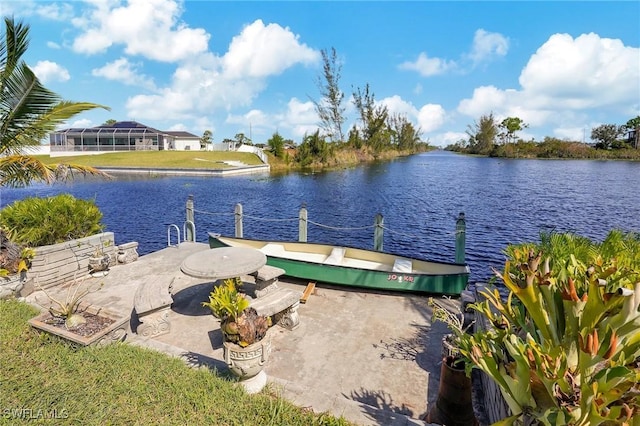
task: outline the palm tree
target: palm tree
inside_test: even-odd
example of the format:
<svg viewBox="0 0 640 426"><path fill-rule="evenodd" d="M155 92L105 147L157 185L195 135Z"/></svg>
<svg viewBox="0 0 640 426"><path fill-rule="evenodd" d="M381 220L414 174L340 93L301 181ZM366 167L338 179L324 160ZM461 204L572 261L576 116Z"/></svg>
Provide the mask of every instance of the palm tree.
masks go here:
<svg viewBox="0 0 640 426"><path fill-rule="evenodd" d="M5 34L0 40L0 186L25 186L34 181L43 181L49 183L67 176L69 172L78 171L84 174L106 175L91 167L68 164L45 164L36 158L25 153L29 147L38 146L43 138L60 124L79 113L96 108L110 109L94 103L64 101L60 96L44 87L33 72L21 58L29 44L28 38L29 26L21 22L15 23L13 18L5 17Z"/></svg>

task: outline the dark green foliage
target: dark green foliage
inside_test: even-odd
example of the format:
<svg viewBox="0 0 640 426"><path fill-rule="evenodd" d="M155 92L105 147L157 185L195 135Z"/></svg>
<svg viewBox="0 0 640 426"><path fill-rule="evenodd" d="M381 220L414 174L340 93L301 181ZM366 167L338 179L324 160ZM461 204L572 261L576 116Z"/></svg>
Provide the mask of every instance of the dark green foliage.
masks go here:
<svg viewBox="0 0 640 426"><path fill-rule="evenodd" d="M391 142L400 150L413 150L421 141L420 130L415 128L411 122L407 119L406 115L398 114L393 114L388 117L388 127L391 133Z"/></svg>
<svg viewBox="0 0 640 426"><path fill-rule="evenodd" d="M279 158L283 158L284 154L284 138L276 132L267 142L268 146L270 147L272 152L275 156Z"/></svg>
<svg viewBox="0 0 640 426"><path fill-rule="evenodd" d="M469 137L468 144L468 153L477 154L487 155L491 153L494 147L498 133L498 124L492 112L491 114L481 116L478 122L475 122L472 126L468 126L467 133Z"/></svg>
<svg viewBox="0 0 640 426"><path fill-rule="evenodd" d="M618 142L618 140L622 135L624 131L624 126L620 126L613 124L604 124L592 129L591 136L591 140L597 141L596 148L601 149L622 148Z"/></svg>
<svg viewBox="0 0 640 426"><path fill-rule="evenodd" d="M103 225L101 224L102 214L93 200L76 199L68 193L46 198L32 197L17 201L0 211L0 226L7 234L10 240L18 244L34 247L54 244L95 234L103 231Z"/></svg>
<svg viewBox="0 0 640 426"><path fill-rule="evenodd" d="M357 88L353 93L353 102L358 112L362 126L362 131L364 143L370 147L376 152L381 152L390 147L391 143L391 130L388 125L389 112L387 106L380 104L376 104L374 94L370 89L369 84L366 84L364 89Z"/></svg>
<svg viewBox="0 0 640 426"><path fill-rule="evenodd" d="M305 136L303 141L298 150L296 157L296 161L300 163L302 167L310 165L315 161L324 163L328 160L330 152L329 146L323 137L320 136L320 132L318 129L314 134Z"/></svg>

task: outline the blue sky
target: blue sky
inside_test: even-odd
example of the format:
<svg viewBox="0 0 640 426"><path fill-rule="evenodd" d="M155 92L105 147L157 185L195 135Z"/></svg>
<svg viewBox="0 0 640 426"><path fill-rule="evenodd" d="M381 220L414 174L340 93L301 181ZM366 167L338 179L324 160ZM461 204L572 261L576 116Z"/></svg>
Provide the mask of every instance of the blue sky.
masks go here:
<svg viewBox="0 0 640 426"><path fill-rule="evenodd" d="M247 2L154 0L22 1L1 0L0 12L30 24L31 43L25 59L45 85L68 100L93 102L109 106L111 111L95 110L75 117L63 127L89 127L102 124L106 119L135 120L161 130L185 130L198 135L211 129L215 143L241 132L257 143L265 142L275 131L297 142L319 127L311 99L320 99L316 82L322 72L321 50L335 48L341 63L340 89L345 93L346 121L344 131L358 123L349 99L354 90L369 85L377 101L386 104L392 113L403 114L422 130L422 139L441 147L466 137L465 130L483 115L493 113L499 120L513 115L522 118L529 126L519 136L541 140L546 136L589 142L591 129L601 124L623 124L640 113L640 1L577 2L509 2L415 1L403 2L273 1Z"/></svg>

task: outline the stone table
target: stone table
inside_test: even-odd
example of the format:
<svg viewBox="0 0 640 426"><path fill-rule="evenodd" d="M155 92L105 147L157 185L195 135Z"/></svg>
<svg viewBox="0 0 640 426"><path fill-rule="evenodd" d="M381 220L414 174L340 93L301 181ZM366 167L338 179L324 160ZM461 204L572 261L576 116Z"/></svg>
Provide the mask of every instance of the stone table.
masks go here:
<svg viewBox="0 0 640 426"><path fill-rule="evenodd" d="M183 262L180 267L181 271L187 275L197 278L216 280L239 277L243 275L247 275L255 272L265 265L267 260L265 254L256 249L241 247L222 247L201 251L189 256Z"/></svg>

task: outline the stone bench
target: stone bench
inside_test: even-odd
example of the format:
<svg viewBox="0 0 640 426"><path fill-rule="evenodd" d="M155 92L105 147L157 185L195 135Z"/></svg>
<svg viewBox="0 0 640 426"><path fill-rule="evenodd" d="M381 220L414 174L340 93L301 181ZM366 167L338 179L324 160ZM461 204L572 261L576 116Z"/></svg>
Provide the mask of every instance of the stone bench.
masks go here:
<svg viewBox="0 0 640 426"><path fill-rule="evenodd" d="M268 265L266 265L250 275L254 277L256 286L255 294L258 299L277 289L278 278L285 273L284 269Z"/></svg>
<svg viewBox="0 0 640 426"><path fill-rule="evenodd" d="M295 328L299 325L299 316L297 311L301 295L301 292L299 292L284 288L277 288L256 299L251 299L250 306L254 308L259 315L268 317L272 317L273 324L277 324L287 329L291 330Z"/></svg>
<svg viewBox="0 0 640 426"><path fill-rule="evenodd" d="M140 323L136 329L136 333L145 337L150 337L162 335L170 332L170 324L168 315L173 299L171 294L174 278L165 276L150 276L138 286L134 298L134 308Z"/></svg>

